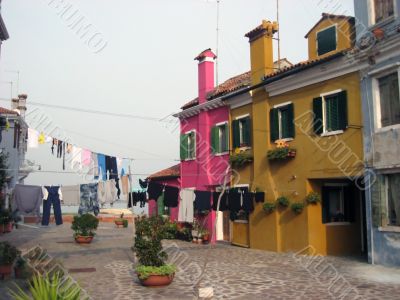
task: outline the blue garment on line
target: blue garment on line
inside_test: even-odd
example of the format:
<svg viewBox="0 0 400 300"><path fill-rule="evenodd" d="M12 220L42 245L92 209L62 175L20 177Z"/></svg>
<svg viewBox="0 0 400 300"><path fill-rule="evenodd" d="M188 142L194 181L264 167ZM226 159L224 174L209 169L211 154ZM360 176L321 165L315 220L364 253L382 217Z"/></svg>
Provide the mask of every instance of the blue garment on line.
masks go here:
<svg viewBox="0 0 400 300"><path fill-rule="evenodd" d="M105 181L107 180L106 161L106 159L104 154L97 154L98 161L99 175L101 171L102 180Z"/></svg>
<svg viewBox="0 0 400 300"><path fill-rule="evenodd" d="M50 214L51 210L51 206L53 206L54 215L56 223L56 225L60 225L63 224L61 208L59 193L59 186L46 186L47 192L48 190L48 195L47 200L43 201L43 210L42 225L47 226L49 225Z"/></svg>

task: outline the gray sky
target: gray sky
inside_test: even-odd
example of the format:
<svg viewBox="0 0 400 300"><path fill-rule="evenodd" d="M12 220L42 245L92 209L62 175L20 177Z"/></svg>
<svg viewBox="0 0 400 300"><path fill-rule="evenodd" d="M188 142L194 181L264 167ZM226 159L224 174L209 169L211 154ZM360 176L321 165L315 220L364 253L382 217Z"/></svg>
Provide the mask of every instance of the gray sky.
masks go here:
<svg viewBox="0 0 400 300"><path fill-rule="evenodd" d="M51 120L51 125L74 143L97 152L135 158L133 173L148 174L176 163L179 156L179 137L175 126L157 120L178 111L182 104L197 96L197 66L193 58L204 49L216 47L216 2L200 0L149 0L143 1L63 0L71 5L70 13L76 11L74 17L83 16L86 23L92 25L88 36L98 32L90 47L68 26L68 22L57 14L60 10L55 7L62 0L3 0L2 13L11 38L2 45L0 69L0 99L10 98L10 85L2 81L14 81L13 97L17 95L17 75L6 71L18 70L20 74L19 92L27 93L29 101L123 114L154 118L149 120L95 114L28 105L29 112L36 109ZM276 0L221 0L220 20L219 78L221 82L233 76L249 70L249 46L244 34L260 24L262 19L276 20ZM280 11L281 55L294 63L307 59L307 45L304 35L319 20L322 12L353 15L353 0L280 0ZM42 165L42 169L61 171L61 161L50 156L50 145L28 151L28 158ZM77 183L81 181L79 176L43 173L30 175L26 183L43 184ZM0 106L9 107L9 102L0 101ZM99 47L92 46L99 41Z"/></svg>

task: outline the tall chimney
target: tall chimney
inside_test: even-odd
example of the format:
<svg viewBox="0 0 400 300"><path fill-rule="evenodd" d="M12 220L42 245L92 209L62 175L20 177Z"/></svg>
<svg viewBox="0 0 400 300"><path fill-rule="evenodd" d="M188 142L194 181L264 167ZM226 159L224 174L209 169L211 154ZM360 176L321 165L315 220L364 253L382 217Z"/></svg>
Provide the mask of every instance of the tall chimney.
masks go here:
<svg viewBox="0 0 400 300"><path fill-rule="evenodd" d="M22 94L18 95L18 105L17 109L19 110L20 114L20 116L24 119L25 117L25 113L27 109L26 104L27 95L25 94Z"/></svg>
<svg viewBox="0 0 400 300"><path fill-rule="evenodd" d="M273 36L278 30L278 25L276 21L272 23L263 19L262 24L246 34L245 37L249 38L250 47L251 65L251 71L252 85L257 84L262 81L263 77L274 72L273 45Z"/></svg>
<svg viewBox="0 0 400 300"><path fill-rule="evenodd" d="M198 91L199 105L207 101L207 93L213 90L215 86L214 75L214 61L216 56L211 49L207 49L202 52L194 59L198 61Z"/></svg>

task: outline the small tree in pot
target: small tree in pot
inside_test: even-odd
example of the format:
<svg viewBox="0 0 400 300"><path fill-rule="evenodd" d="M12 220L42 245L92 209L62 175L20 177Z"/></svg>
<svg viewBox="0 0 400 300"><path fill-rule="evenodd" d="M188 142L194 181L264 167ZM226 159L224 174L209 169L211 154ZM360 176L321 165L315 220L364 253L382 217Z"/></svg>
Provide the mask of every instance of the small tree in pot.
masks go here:
<svg viewBox="0 0 400 300"><path fill-rule="evenodd" d="M79 243L91 243L92 240L95 235L95 232L97 229L99 221L96 217L90 214L85 214L81 216L74 216L74 220L73 220L71 228L74 232L74 237L76 242Z"/></svg>
<svg viewBox="0 0 400 300"><path fill-rule="evenodd" d="M9 243L7 242L1 242L0 245L0 276L3 280L5 276L9 276L12 272L12 266L16 258L20 255L20 251Z"/></svg>
<svg viewBox="0 0 400 300"><path fill-rule="evenodd" d="M165 222L161 217L157 216L151 217L144 217L136 219L135 222L136 230L135 243L132 249L136 254L139 262L139 264L136 269L136 272L141 283L146 286L162 286L170 284L172 282L176 269L175 265L166 264L167 254L163 249L161 241L165 235Z"/></svg>

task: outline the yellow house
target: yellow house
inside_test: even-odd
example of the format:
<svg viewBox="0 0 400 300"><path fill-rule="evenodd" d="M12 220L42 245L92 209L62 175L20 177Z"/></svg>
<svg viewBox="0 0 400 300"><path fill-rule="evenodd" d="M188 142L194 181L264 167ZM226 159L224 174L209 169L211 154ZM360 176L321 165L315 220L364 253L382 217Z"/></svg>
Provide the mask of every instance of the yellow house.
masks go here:
<svg viewBox="0 0 400 300"><path fill-rule="evenodd" d="M251 87L243 92L251 93L251 103L231 108L231 122L245 115L250 116L252 132L251 137L252 142L250 152L254 161L237 171L241 180L232 184L248 184L250 190L260 190L266 192L266 204L255 204L255 209L248 217L246 227L233 223L232 242L253 248L275 251L299 251L303 253L329 255L339 255L362 254L366 248L365 213L362 176L363 167L362 119L360 97L360 78L356 64L348 57L354 42L354 18L324 14L322 18L307 35L309 47L309 60L278 70L274 69L272 43L273 33L278 29L276 24L265 22L246 35L249 39L251 52ZM233 148L239 151L234 143Z"/></svg>

